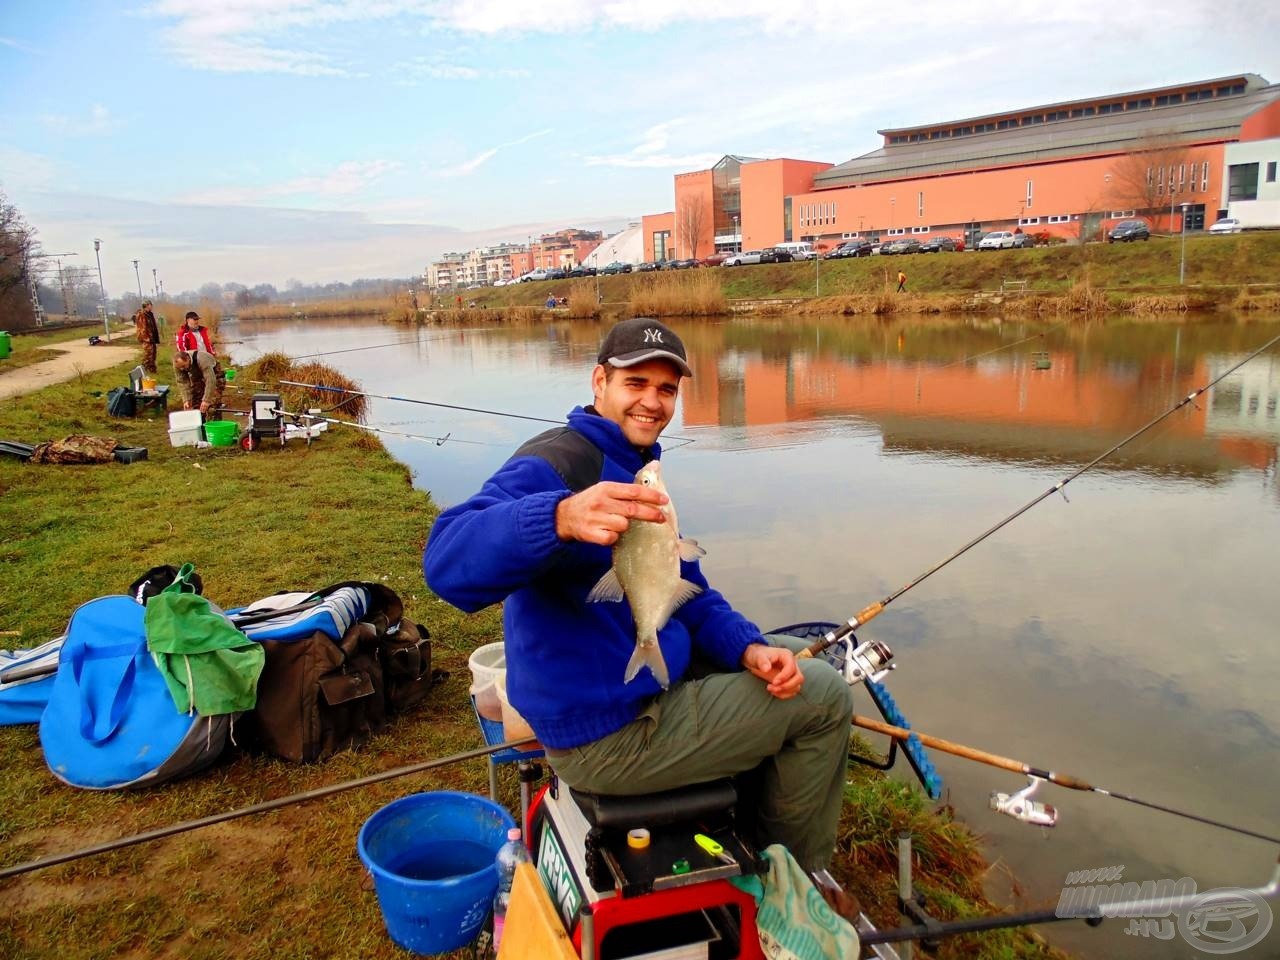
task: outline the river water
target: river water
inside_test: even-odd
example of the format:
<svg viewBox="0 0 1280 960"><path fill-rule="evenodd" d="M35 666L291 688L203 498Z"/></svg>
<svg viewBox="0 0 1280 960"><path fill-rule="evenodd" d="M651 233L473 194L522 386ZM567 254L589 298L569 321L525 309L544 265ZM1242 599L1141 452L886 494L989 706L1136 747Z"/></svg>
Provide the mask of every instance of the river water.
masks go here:
<svg viewBox="0 0 1280 960"><path fill-rule="evenodd" d="M1273 348L1165 422L898 600L859 634L891 645L899 667L886 682L915 728L1120 791L1273 834L1280 832L1280 676L1277 547L1280 542L1280 348ZM1280 332L1280 317L1244 322L1157 323L1123 319L1055 326L991 320L746 319L672 322L688 346L695 377L682 388L677 418L668 428L664 472L686 532L708 549L703 570L731 601L763 627L814 619L841 620L899 587ZM588 382L602 328L593 322L413 331L369 321L246 321L223 328L241 362L271 348L299 355L344 350L323 358L373 391L555 419L590 399ZM1043 786L1037 796L1057 806L1061 820L1054 830L1024 825L988 810L988 793L1021 788L1018 776L933 752L952 805L987 841L989 857L1016 875L1024 906L1056 903L1068 871L1123 865L1123 880L1194 879L1199 889L1258 885L1269 878L1278 851L1267 844L1100 796ZM451 439L442 445L388 436L386 444L442 506L468 497L540 423L375 399L368 422L404 432ZM1186 940L1126 935L1124 919L1095 930L1077 922L1041 928L1051 941L1084 957L1202 957ZM1280 957L1278 929L1240 957ZM999 868L991 880L997 896L1010 892ZM856 711L877 715L863 693Z"/></svg>

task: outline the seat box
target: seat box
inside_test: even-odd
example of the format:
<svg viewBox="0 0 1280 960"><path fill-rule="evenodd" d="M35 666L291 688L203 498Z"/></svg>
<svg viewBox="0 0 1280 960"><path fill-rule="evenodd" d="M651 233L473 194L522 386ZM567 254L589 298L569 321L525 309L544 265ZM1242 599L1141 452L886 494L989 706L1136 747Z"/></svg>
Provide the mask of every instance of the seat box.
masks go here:
<svg viewBox="0 0 1280 960"><path fill-rule="evenodd" d="M198 409L188 411L176 411L169 414L169 433L171 445L175 447L186 446L195 446L202 438L203 415Z"/></svg>

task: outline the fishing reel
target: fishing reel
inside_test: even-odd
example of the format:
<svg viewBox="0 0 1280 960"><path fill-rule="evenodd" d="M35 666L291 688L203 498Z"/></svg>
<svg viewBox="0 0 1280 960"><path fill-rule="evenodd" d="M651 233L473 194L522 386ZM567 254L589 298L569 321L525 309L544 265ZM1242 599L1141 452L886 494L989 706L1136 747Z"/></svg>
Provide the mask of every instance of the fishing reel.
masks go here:
<svg viewBox="0 0 1280 960"><path fill-rule="evenodd" d="M846 682L851 686L867 681L879 682L892 670L896 668L896 664L891 664L894 654L887 645L879 641L869 640L853 645L849 639L843 639L821 654L824 659L842 673Z"/></svg>
<svg viewBox="0 0 1280 960"><path fill-rule="evenodd" d="M1056 825L1058 815L1056 808L1052 805L1029 799L1031 795L1043 781L1038 777L1028 776L1029 783L1025 788L1010 795L993 790L990 797L990 808L1019 821L1045 827L1052 827Z"/></svg>

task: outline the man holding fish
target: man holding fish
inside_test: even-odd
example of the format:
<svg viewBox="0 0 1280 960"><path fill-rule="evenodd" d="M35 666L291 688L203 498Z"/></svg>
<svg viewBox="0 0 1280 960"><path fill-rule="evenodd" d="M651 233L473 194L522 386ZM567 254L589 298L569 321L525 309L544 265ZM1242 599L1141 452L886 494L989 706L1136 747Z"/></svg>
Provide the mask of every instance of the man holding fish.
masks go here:
<svg viewBox="0 0 1280 960"><path fill-rule="evenodd" d="M852 694L839 672L820 660L797 659L784 638L767 638L708 584L696 561L705 551L682 537L659 463L659 436L674 416L681 378L692 376L683 344L674 332L654 319L636 318L615 324L602 344L591 379L594 404L572 410L567 423L527 441L473 497L439 515L424 554L424 574L437 595L470 612L503 600L508 692L513 707L530 723L557 774L568 784L593 793L623 795L657 792L764 767L759 812L761 843L782 842L808 871L826 868L834 849L852 715Z"/></svg>

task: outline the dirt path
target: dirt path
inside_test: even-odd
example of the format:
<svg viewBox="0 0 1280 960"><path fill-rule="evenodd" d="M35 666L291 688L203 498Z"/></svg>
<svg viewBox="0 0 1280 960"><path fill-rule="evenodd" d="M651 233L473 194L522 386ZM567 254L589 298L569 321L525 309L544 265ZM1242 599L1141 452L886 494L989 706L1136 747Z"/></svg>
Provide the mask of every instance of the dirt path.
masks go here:
<svg viewBox="0 0 1280 960"><path fill-rule="evenodd" d="M117 335L110 344L90 345L85 339L62 342L45 347L51 359L6 371L0 363L0 400L36 391L52 384L70 380L78 374L78 368L86 372L100 370L117 364L132 357L140 357L139 345L136 341Z"/></svg>

